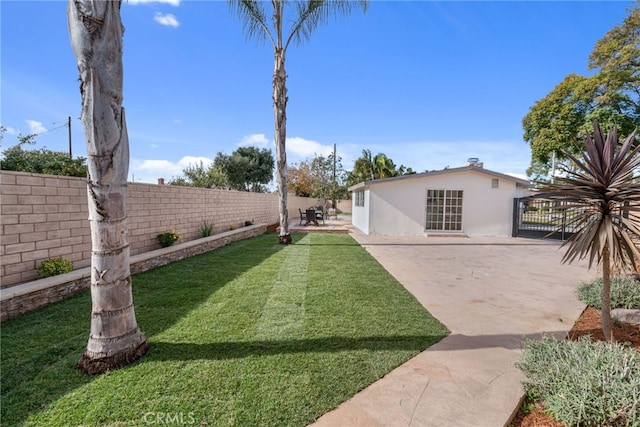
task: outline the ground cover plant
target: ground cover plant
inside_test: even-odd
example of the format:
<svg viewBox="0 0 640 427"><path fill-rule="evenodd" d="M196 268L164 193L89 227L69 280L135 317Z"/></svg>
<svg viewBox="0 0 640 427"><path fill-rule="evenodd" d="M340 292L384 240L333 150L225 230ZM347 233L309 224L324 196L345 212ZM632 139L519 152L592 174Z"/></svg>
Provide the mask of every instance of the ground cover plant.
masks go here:
<svg viewBox="0 0 640 427"><path fill-rule="evenodd" d="M610 305L612 309L620 308L625 309L640 309L640 283L634 277L626 275L620 276L612 276L611 280L610 297L611 302ZM602 305L602 278L597 278L591 281L582 283L578 288L576 293L579 299L588 306L600 309Z"/></svg>
<svg viewBox="0 0 640 427"><path fill-rule="evenodd" d="M613 426L640 426L640 329L638 325L615 322L612 328L614 342L606 343L601 326L600 298L602 285L601 278L579 284L577 291L579 298L588 305L570 332L568 339L560 341L547 337L541 341L530 340L525 342L523 356L517 365L526 376L525 387L528 397L511 427ZM640 284L629 276L616 276L612 278L611 295L611 308L634 308Z"/></svg>
<svg viewBox="0 0 640 427"><path fill-rule="evenodd" d="M640 424L640 353L617 342L592 341L590 337L584 336L575 341L571 340L560 341L550 337L545 337L541 340L525 340L523 356L516 366L523 371L527 379L524 384L530 399L543 401L548 412L557 420L568 426L635 426Z"/></svg>
<svg viewBox="0 0 640 427"><path fill-rule="evenodd" d="M146 356L130 366L98 376L88 376L73 367L83 351L89 326L90 296L88 292L3 323L1 333L2 425L95 425L108 426L160 424L159 419L196 425L239 426L306 425L447 334L446 328L426 312L412 296L349 236L330 234L293 234L295 245L279 245L270 234L225 246L215 251L149 271L133 278L136 316L147 337L149 348Z"/></svg>

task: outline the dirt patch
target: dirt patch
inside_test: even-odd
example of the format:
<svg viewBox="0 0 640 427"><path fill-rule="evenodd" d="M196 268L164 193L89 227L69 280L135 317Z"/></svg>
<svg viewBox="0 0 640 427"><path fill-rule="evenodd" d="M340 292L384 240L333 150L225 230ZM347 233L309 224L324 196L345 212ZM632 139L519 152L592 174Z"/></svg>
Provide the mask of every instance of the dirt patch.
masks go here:
<svg viewBox="0 0 640 427"><path fill-rule="evenodd" d="M592 339L602 341L604 340L601 324L601 310L593 308L586 308L569 333L569 339L575 340L582 336L590 335ZM540 404L536 404L533 410L527 414L524 414L522 408L510 425L513 427L564 427L564 425L552 418L544 412L544 406ZM616 322L613 326L613 331L614 339L618 342L625 342L630 343L631 347L640 353L640 326L629 324L621 324Z"/></svg>

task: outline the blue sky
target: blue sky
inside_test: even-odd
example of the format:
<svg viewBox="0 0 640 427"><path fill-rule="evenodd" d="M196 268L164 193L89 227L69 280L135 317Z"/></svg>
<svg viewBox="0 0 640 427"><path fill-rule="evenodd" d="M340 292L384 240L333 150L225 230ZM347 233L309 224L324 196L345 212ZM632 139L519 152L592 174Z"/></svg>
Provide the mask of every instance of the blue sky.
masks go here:
<svg viewBox="0 0 640 427"><path fill-rule="evenodd" d="M348 171L364 149L385 153L396 162L420 171L463 166L469 157L478 157L488 169L523 177L531 159L528 145L523 141L521 121L531 106L570 73L588 74L587 59L596 41L625 18L630 1L517 1L371 1L366 15L357 9L350 17L339 17L317 30L303 46L292 45L287 52L288 94L287 154L289 164L331 152L334 143ZM180 175L186 165L213 159L218 151L229 154L241 145L273 148L273 115L271 93L273 50L269 44L246 39L240 20L230 12L225 1L124 0L121 11L124 27L124 98L130 143L130 181L155 183L159 177L169 178ZM36 148L68 151L67 117L71 115L73 156L87 156L80 120L80 98L77 67L69 43L66 19L66 1L0 1L1 73L0 123L9 130L2 141L2 150L18 142L16 134L38 133Z"/></svg>

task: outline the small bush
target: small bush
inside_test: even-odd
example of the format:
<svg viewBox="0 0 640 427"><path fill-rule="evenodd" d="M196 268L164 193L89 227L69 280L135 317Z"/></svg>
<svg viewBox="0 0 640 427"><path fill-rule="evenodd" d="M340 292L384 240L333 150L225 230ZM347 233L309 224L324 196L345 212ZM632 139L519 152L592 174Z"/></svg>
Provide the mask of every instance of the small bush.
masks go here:
<svg viewBox="0 0 640 427"><path fill-rule="evenodd" d="M245 227L253 225L253 222L248 220L244 222L244 225Z"/></svg>
<svg viewBox="0 0 640 427"><path fill-rule="evenodd" d="M71 272L73 269L71 261L58 257L56 258L52 258L42 261L37 270L38 275L43 278L67 273Z"/></svg>
<svg viewBox="0 0 640 427"><path fill-rule="evenodd" d="M214 224L212 222L208 222L204 221L200 226L200 234L202 238L206 237L211 236L214 228Z"/></svg>
<svg viewBox="0 0 640 427"><path fill-rule="evenodd" d="M636 309L640 309L640 285L634 278L627 276L611 276L611 288L610 292L611 300L611 308ZM588 306L601 309L602 282L602 278L600 277L588 282L584 282L579 285L576 292L578 298Z"/></svg>
<svg viewBox="0 0 640 427"><path fill-rule="evenodd" d="M157 235L157 239L161 247L168 247L172 245L181 238L180 234L174 230L170 230L172 231L167 231L161 232Z"/></svg>
<svg viewBox="0 0 640 427"><path fill-rule="evenodd" d="M609 343L598 341L591 341L589 337L583 337L577 341L557 340L552 337L546 336L539 340L525 340L523 354L515 366L524 373L526 379L523 384L528 394L540 399L554 418L568 426L595 426L640 425L640 355L635 350L616 343Z"/></svg>

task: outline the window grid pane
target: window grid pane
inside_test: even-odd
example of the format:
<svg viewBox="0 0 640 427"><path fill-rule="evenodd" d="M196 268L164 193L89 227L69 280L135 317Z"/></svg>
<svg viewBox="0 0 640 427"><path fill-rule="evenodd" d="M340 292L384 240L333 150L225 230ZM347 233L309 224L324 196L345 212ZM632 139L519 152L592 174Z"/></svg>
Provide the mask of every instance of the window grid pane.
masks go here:
<svg viewBox="0 0 640 427"><path fill-rule="evenodd" d="M431 190L427 189L426 214L426 230L462 231L462 214L463 190Z"/></svg>

